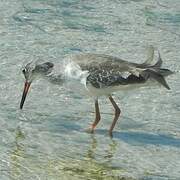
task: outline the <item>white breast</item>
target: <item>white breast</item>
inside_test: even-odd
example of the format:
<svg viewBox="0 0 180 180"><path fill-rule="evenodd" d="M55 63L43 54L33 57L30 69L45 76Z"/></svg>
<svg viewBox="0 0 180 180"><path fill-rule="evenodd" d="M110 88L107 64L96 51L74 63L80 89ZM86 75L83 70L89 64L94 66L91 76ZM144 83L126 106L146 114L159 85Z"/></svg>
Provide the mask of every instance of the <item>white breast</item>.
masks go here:
<svg viewBox="0 0 180 180"><path fill-rule="evenodd" d="M79 81L81 83L86 86L86 79L88 75L88 71L82 71L79 65L72 61L69 61L68 63L67 61L64 67L64 75L66 79L71 80Z"/></svg>

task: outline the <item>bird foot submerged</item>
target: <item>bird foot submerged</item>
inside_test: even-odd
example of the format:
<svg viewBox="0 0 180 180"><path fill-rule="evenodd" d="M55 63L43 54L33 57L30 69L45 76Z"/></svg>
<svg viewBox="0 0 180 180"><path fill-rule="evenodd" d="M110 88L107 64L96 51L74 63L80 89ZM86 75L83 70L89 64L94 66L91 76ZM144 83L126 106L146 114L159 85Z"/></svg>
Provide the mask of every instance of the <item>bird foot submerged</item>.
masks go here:
<svg viewBox="0 0 180 180"><path fill-rule="evenodd" d="M90 128L85 129L85 133L86 132L90 134L93 134L94 133L94 129L92 127L88 127Z"/></svg>
<svg viewBox="0 0 180 180"><path fill-rule="evenodd" d="M84 130L86 133L93 134L95 133L95 129L91 127L88 128ZM113 133L110 129L108 132L108 135L112 138L113 137Z"/></svg>

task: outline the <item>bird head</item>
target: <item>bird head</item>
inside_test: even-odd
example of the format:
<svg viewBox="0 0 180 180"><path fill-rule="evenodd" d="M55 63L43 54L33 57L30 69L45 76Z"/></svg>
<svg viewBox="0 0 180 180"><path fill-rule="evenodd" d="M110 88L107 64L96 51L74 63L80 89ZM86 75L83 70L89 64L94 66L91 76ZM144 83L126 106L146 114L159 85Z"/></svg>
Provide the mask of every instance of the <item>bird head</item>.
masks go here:
<svg viewBox="0 0 180 180"><path fill-rule="evenodd" d="M44 75L45 76L49 74L49 72L50 74L54 65L52 64L54 63L48 62L40 64L37 64L37 62L31 62L29 63L23 68L22 72L25 78L24 88L20 104L20 109L22 109L28 92L31 84L38 76L42 75L42 76Z"/></svg>

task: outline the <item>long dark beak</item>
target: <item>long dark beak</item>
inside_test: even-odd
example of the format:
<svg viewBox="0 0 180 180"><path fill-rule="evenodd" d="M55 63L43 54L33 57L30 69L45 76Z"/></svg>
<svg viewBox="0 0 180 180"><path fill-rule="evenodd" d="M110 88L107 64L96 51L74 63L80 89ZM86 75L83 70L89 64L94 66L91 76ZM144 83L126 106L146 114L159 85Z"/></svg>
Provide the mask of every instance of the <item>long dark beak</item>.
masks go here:
<svg viewBox="0 0 180 180"><path fill-rule="evenodd" d="M20 109L22 109L27 95L29 88L31 84L31 82L27 82L27 80L24 85L24 91L23 92L21 101L20 105Z"/></svg>

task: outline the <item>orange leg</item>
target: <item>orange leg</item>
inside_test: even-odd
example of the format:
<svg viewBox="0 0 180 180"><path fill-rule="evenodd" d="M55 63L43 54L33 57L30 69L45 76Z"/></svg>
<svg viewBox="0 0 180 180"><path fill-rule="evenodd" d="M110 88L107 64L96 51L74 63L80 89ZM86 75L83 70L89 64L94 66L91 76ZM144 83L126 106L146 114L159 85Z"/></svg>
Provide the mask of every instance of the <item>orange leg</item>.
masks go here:
<svg viewBox="0 0 180 180"><path fill-rule="evenodd" d="M113 121L109 130L109 135L112 136L112 132L119 117L121 112L120 108L118 106L112 97L113 96L109 96L109 99L113 106L115 110L115 115Z"/></svg>
<svg viewBox="0 0 180 180"><path fill-rule="evenodd" d="M95 102L95 119L91 127L91 133L93 133L95 128L99 122L101 118L100 113L98 101L97 99Z"/></svg>

